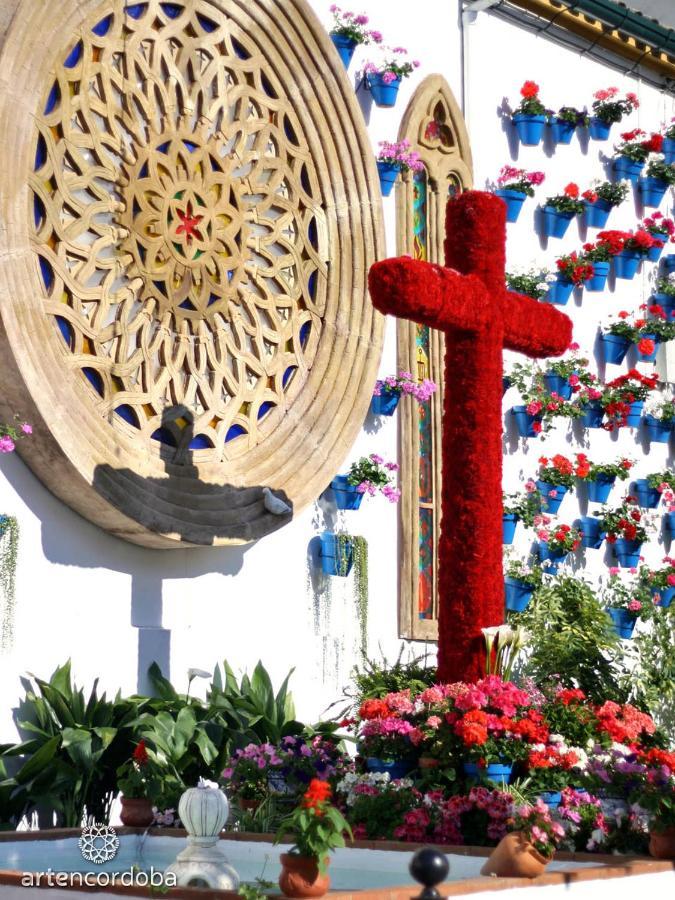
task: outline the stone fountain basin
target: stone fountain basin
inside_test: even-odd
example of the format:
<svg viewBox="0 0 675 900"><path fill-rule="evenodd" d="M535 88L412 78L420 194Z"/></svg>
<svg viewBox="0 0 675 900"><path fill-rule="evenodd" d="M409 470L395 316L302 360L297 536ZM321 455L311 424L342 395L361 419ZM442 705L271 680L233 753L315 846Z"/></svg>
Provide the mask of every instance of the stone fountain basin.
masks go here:
<svg viewBox="0 0 675 900"><path fill-rule="evenodd" d="M641 893L653 900L671 900L675 895L675 864L636 857L560 854L548 867L546 874L533 881L481 877L479 873L489 848L442 847L450 862L449 881L440 888L443 896L475 895L477 899L504 891L503 900L532 898L531 889L537 888L537 900L605 900L632 900ZM120 848L114 861L98 865L84 861L78 847L79 830L63 829L34 832L7 832L0 834L0 900L43 900L47 878L44 874L38 887L33 873L52 873L53 888L59 897L81 897L81 889L55 882L56 873L128 873L134 865L145 872L151 867L162 872L185 845L185 832L177 829L153 829L146 831L119 827ZM408 872L408 864L416 846L397 842L357 842L335 853L331 865L331 900L347 900L358 893L359 900L408 900L419 891ZM276 883L279 872L279 856L288 846L273 846L271 835L224 833L218 845L238 872L243 882L254 882L258 878ZM102 886L93 889L103 896L148 896L148 887ZM203 898L205 893L197 888L171 889L170 897ZM237 895L222 891L209 891L208 897L233 898Z"/></svg>

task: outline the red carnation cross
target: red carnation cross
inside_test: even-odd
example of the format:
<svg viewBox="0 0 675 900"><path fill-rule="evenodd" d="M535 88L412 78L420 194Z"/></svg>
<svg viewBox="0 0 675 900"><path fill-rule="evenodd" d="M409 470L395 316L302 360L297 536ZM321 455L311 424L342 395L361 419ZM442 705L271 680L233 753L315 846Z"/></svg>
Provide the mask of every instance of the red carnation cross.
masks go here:
<svg viewBox="0 0 675 900"><path fill-rule="evenodd" d="M571 342L572 324L566 315L531 298L505 291L505 203L493 195L471 190L447 202L445 251L447 268L406 257L374 263L368 277L373 304L379 310L445 331L446 345L442 455L443 475L441 504L442 520L438 551L439 633L438 657L439 681L477 680L484 672L482 628L504 622L504 588L502 570L502 353L503 347L536 358L563 354Z"/></svg>

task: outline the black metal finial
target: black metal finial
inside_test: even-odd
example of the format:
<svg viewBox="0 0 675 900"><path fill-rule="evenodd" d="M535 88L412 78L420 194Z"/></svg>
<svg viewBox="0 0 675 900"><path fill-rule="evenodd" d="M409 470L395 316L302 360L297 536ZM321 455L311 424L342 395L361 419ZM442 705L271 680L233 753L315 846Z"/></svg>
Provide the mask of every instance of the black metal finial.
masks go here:
<svg viewBox="0 0 675 900"><path fill-rule="evenodd" d="M438 850L432 847L426 847L418 850L414 853L409 865L409 871L413 878L423 886L423 890L415 900L440 900L441 896L435 887L445 880L449 872L450 867L446 856Z"/></svg>

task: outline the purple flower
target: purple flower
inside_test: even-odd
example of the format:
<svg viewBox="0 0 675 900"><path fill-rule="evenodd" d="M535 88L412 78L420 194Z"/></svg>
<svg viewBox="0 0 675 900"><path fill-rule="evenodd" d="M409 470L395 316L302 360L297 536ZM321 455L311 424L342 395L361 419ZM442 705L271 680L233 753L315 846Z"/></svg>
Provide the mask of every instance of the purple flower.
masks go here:
<svg viewBox="0 0 675 900"><path fill-rule="evenodd" d="M381 43L383 38L382 34L378 31L374 30L370 32L370 38L376 43Z"/></svg>
<svg viewBox="0 0 675 900"><path fill-rule="evenodd" d="M397 80L397 77L395 73L389 70L382 73L382 81L386 86Z"/></svg>
<svg viewBox="0 0 675 900"><path fill-rule="evenodd" d="M368 16L364 15L365 14L361 14L357 16L356 16L354 20L357 25L363 25L367 24L369 20Z"/></svg>
<svg viewBox="0 0 675 900"><path fill-rule="evenodd" d="M0 439L0 453L10 453L15 449L15 445L13 440L7 435L3 435Z"/></svg>
<svg viewBox="0 0 675 900"><path fill-rule="evenodd" d="M30 436L33 432L32 426L28 423L22 423L21 427L21 431L25 434Z"/></svg>
<svg viewBox="0 0 675 900"><path fill-rule="evenodd" d="M382 457L377 454L371 454L369 458L374 464L378 465L382 465L384 461Z"/></svg>

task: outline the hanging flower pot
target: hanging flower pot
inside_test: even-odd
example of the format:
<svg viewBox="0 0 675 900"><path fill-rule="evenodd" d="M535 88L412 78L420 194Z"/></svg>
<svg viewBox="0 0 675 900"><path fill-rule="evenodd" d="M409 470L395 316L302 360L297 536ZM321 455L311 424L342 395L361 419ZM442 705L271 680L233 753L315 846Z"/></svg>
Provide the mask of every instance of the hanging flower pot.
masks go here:
<svg viewBox="0 0 675 900"><path fill-rule="evenodd" d="M507 610L513 612L522 612L528 605L534 593L534 586L514 578L505 577L505 605Z"/></svg>
<svg viewBox="0 0 675 900"><path fill-rule="evenodd" d="M369 73L366 77L367 86L371 93L376 106L383 108L391 108L395 106L396 101L401 82L401 78L388 78L386 73Z"/></svg>
<svg viewBox="0 0 675 900"><path fill-rule="evenodd" d="M608 140L612 126L612 122L607 122L597 117L591 117L589 125L589 134L591 139L596 140Z"/></svg>
<svg viewBox="0 0 675 900"><path fill-rule="evenodd" d="M550 284L548 295L544 298L546 302L556 305L566 305L571 297L574 287L574 282L562 276L558 275L555 281Z"/></svg>
<svg viewBox="0 0 675 900"><path fill-rule="evenodd" d="M549 808L551 812L557 810L560 805L562 798L561 792L557 791L544 791L539 795L541 799Z"/></svg>
<svg viewBox="0 0 675 900"><path fill-rule="evenodd" d="M623 279L630 280L634 278L644 257L641 253L633 250L624 250L614 257L614 267L615 277Z"/></svg>
<svg viewBox="0 0 675 900"><path fill-rule="evenodd" d="M558 513L561 504L568 490L567 486L561 485L555 485L537 479L536 486L542 496L542 510L546 513L554 515Z"/></svg>
<svg viewBox="0 0 675 900"><path fill-rule="evenodd" d="M660 859L675 860L675 827L672 826L663 830L655 831L650 831L649 853L653 858Z"/></svg>
<svg viewBox="0 0 675 900"><path fill-rule="evenodd" d="M512 544L514 540L518 517L515 513L504 513L502 518L503 526L503 544Z"/></svg>
<svg viewBox="0 0 675 900"><path fill-rule="evenodd" d="M640 559L641 543L637 541L620 538L614 542L613 547L614 553L621 567L626 568L632 568L638 566Z"/></svg>
<svg viewBox="0 0 675 900"><path fill-rule="evenodd" d="M668 318L671 318L672 311L675 311L675 296L659 292L654 292L652 296L653 303L662 307Z"/></svg>
<svg viewBox="0 0 675 900"><path fill-rule="evenodd" d="M623 336L610 333L600 335L600 342L602 349L605 362L612 364L621 364L624 360L628 351L631 346L631 341L627 338Z"/></svg>
<svg viewBox="0 0 675 900"><path fill-rule="evenodd" d="M537 415L533 415L527 412L527 408L523 405L520 405L512 407L511 412L515 419L519 437L526 438L536 437L541 431L541 417ZM537 429L537 423L540 427Z"/></svg>
<svg viewBox="0 0 675 900"><path fill-rule="evenodd" d="M662 152L664 156L664 162L667 164L672 164L675 160L675 139L667 137L664 137L662 147Z"/></svg>
<svg viewBox="0 0 675 900"><path fill-rule="evenodd" d="M599 198L592 203L586 200L586 207L585 214L587 226L595 228L605 228L607 224L610 213L614 206L607 201Z"/></svg>
<svg viewBox="0 0 675 900"><path fill-rule="evenodd" d="M638 360L644 362L654 362L657 356L660 343L656 335L652 334L643 334L638 342L636 346ZM652 343L642 343L643 340Z"/></svg>
<svg viewBox="0 0 675 900"><path fill-rule="evenodd" d="M367 757L366 763L367 771L379 773L388 773L391 781L403 778L412 770L413 765L410 761L404 760L385 760L375 757Z"/></svg>
<svg viewBox="0 0 675 900"><path fill-rule="evenodd" d="M655 245L648 250L647 255L647 260L655 263L659 261L664 250L665 244L660 245L662 246Z"/></svg>
<svg viewBox="0 0 675 900"><path fill-rule="evenodd" d="M341 577L347 577L351 571L354 557L353 552L353 544L351 539L328 532L320 534L320 554L323 574Z"/></svg>
<svg viewBox="0 0 675 900"><path fill-rule="evenodd" d="M644 421L645 427L648 438L651 442L668 443L672 432L672 422L665 422L651 415L644 415Z"/></svg>
<svg viewBox="0 0 675 900"><path fill-rule="evenodd" d="M614 475L599 474L595 480L588 480L588 499L593 502L603 503L607 502L612 488L616 480Z"/></svg>
<svg viewBox="0 0 675 900"><path fill-rule="evenodd" d="M623 639L632 639L636 621L636 616L625 608L610 608L606 610L610 617L615 630L618 636Z"/></svg>
<svg viewBox="0 0 675 900"><path fill-rule="evenodd" d="M355 510L359 509L363 498L363 493L359 492L356 485L348 484L348 475L336 475L330 485L334 492L337 508L341 510Z"/></svg>
<svg viewBox="0 0 675 900"><path fill-rule="evenodd" d="M506 221L510 223L514 223L518 220L522 207L527 195L520 191L505 189L495 189L494 194L502 199L506 204Z"/></svg>
<svg viewBox="0 0 675 900"><path fill-rule="evenodd" d="M483 779L502 786L508 784L512 773L513 767L513 763L489 763L486 765L480 765L476 763L463 762L463 770L466 777L472 779Z"/></svg>
<svg viewBox="0 0 675 900"><path fill-rule="evenodd" d="M634 161L624 156L618 156L613 162L613 168L615 173L620 180L629 180L632 184L637 184L645 164L644 162Z"/></svg>
<svg viewBox="0 0 675 900"><path fill-rule="evenodd" d="M650 487L647 479L637 479L631 486L631 494L636 497L639 507L653 509L658 507L661 497L661 495L657 489Z"/></svg>
<svg viewBox="0 0 675 900"><path fill-rule="evenodd" d="M555 207L546 206L541 209L542 227L543 233L545 237L563 238L567 231L570 223L574 217L574 213L558 211Z"/></svg>
<svg viewBox="0 0 675 900"><path fill-rule="evenodd" d="M595 517L580 517L578 526L582 535L582 546L589 549L598 549L601 547L605 537L605 533L601 532L599 520Z"/></svg>
<svg viewBox="0 0 675 900"><path fill-rule="evenodd" d="M627 427L639 427L644 406L644 401L635 401L629 405L629 411L626 420Z"/></svg>
<svg viewBox="0 0 675 900"><path fill-rule="evenodd" d="M567 551L563 549L552 550L545 541L538 541L538 555L541 562L549 561L548 571L552 574L556 574L558 570L558 565L567 557Z"/></svg>
<svg viewBox="0 0 675 900"><path fill-rule="evenodd" d="M512 832L503 837L481 869L481 875L485 876L533 878L543 874L549 861L539 853L521 832Z"/></svg>
<svg viewBox="0 0 675 900"><path fill-rule="evenodd" d="M659 207L669 186L668 183L657 178L651 177L643 177L638 180L638 186L641 196L644 207Z"/></svg>
<svg viewBox="0 0 675 900"><path fill-rule="evenodd" d="M358 42L353 38L343 34L330 33L330 37L346 69L350 64Z"/></svg>
<svg viewBox="0 0 675 900"><path fill-rule="evenodd" d="M555 117L549 120L549 125L551 129L551 137L555 144L566 145L570 145L577 125L565 120Z"/></svg>
<svg viewBox="0 0 675 900"><path fill-rule="evenodd" d="M330 878L327 872L320 873L316 858L289 853L280 855L281 871L279 878L279 886L284 895L291 898L317 898L325 896L328 892L330 885Z"/></svg>
<svg viewBox="0 0 675 900"><path fill-rule="evenodd" d="M671 604L674 597L675 599L675 586L669 586L665 588L661 588L651 587L651 593L654 600L655 604L663 608L668 608Z"/></svg>
<svg viewBox="0 0 675 900"><path fill-rule="evenodd" d="M569 400L572 395L572 386L567 378L551 372L544 374L544 382L549 393L555 393L565 400Z"/></svg>
<svg viewBox="0 0 675 900"><path fill-rule="evenodd" d="M382 195L387 198L391 193L398 176L401 169L400 164L378 160L377 167Z"/></svg>
<svg viewBox="0 0 675 900"><path fill-rule="evenodd" d="M675 272L675 254L667 254L663 259L663 266L665 275Z"/></svg>
<svg viewBox="0 0 675 900"><path fill-rule="evenodd" d="M536 146L541 142L545 125L547 120L545 115L530 115L522 113L516 113L512 118L515 127L520 141L524 146Z"/></svg>
<svg viewBox="0 0 675 900"><path fill-rule="evenodd" d="M595 292L603 291L605 289L610 269L610 263L607 261L595 261L593 264L594 273L591 279L586 282L585 286L587 290Z"/></svg>
<svg viewBox="0 0 675 900"><path fill-rule="evenodd" d="M601 428L604 416L604 410L601 404L597 402L592 402L585 405L583 414L579 420L583 427L594 428Z"/></svg>
<svg viewBox="0 0 675 900"><path fill-rule="evenodd" d="M393 416L399 402L401 396L400 391L394 391L383 388L379 396L373 396L371 403L371 410L374 415Z"/></svg>
<svg viewBox="0 0 675 900"><path fill-rule="evenodd" d="M671 534L675 534L675 512L670 512L665 514L664 518L665 522L665 527Z"/></svg>

